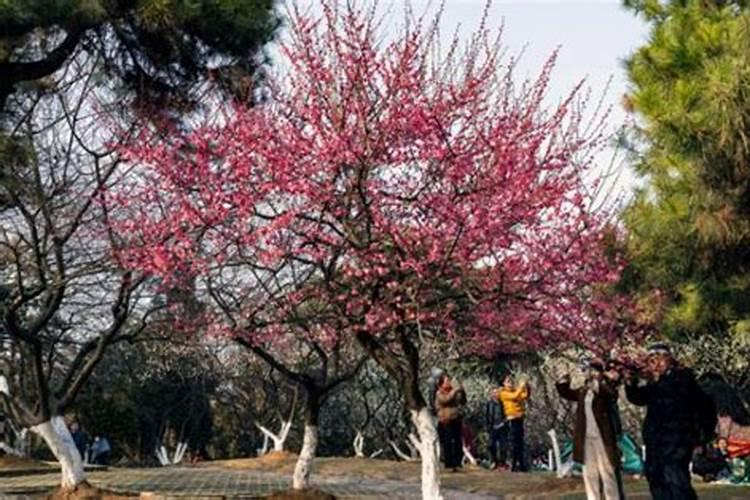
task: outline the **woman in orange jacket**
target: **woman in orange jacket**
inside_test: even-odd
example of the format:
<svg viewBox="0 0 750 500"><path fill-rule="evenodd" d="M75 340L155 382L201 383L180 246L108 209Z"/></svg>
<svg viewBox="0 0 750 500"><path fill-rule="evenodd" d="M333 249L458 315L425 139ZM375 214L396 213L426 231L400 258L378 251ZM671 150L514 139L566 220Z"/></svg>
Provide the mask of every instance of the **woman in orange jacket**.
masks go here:
<svg viewBox="0 0 750 500"><path fill-rule="evenodd" d="M524 458L524 421L526 401L528 400L529 392L527 384L525 380L521 381L517 388L514 384L512 376L506 376L503 382L503 386L498 392L498 399L502 404L506 418L510 425L510 430L512 446L512 460L511 471L527 471Z"/></svg>

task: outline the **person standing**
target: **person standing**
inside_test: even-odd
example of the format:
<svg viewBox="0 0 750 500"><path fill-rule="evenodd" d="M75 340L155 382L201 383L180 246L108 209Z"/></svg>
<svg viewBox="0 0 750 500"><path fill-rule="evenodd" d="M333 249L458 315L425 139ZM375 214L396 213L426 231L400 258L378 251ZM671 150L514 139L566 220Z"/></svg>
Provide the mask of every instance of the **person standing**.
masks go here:
<svg viewBox="0 0 750 500"><path fill-rule="evenodd" d="M583 474L587 500L617 500L625 498L618 477L620 462L620 452L617 445L619 416L612 414L616 407L617 393L614 374L605 375L603 363L597 360L586 361L584 368L586 376L585 384L579 389L571 389L570 374L565 374L556 384L557 391L562 398L577 403L574 437L573 457L576 462L583 464Z"/></svg>
<svg viewBox="0 0 750 500"><path fill-rule="evenodd" d="M71 436L80 455L82 461L86 464L86 452L88 445L89 437L81 427L78 421L73 421L70 426Z"/></svg>
<svg viewBox="0 0 750 500"><path fill-rule="evenodd" d="M503 387L498 391L498 398L502 405L506 419L509 423L512 446L512 460L511 471L523 471L527 470L524 457L524 421L526 401L528 400L529 392L526 381L522 380L518 387L514 387L514 382L512 376L506 376L503 383Z"/></svg>
<svg viewBox="0 0 750 500"><path fill-rule="evenodd" d="M626 372L626 396L631 403L648 408L642 433L646 451L645 472L653 500L692 500L698 498L691 485L689 466L693 449L709 440L716 424L716 412L713 402L698 385L692 371L677 364L667 344L658 343L649 347L646 362L646 373L649 380L645 385L640 385L632 372Z"/></svg>
<svg viewBox="0 0 750 500"><path fill-rule="evenodd" d="M445 467L451 469L455 472L461 465L463 457L462 434L462 407L466 402L465 391L459 382L452 383L447 374L443 373L439 376L435 399L435 404L438 420L438 431Z"/></svg>
<svg viewBox="0 0 750 500"><path fill-rule="evenodd" d="M498 399L496 390L491 390L489 398L485 406L485 421L488 438L488 451L491 469L499 467L502 469L507 467L507 453L508 427L502 405Z"/></svg>

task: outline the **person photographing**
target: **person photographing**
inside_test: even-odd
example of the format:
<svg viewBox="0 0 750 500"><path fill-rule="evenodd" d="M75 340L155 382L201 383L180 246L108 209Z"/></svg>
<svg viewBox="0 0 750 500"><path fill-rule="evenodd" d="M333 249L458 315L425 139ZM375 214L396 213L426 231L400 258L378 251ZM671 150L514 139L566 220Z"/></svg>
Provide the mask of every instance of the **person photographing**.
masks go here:
<svg viewBox="0 0 750 500"><path fill-rule="evenodd" d="M587 500L619 500L624 498L619 476L620 460L620 453L617 442L620 431L619 417L616 413L617 390L616 385L619 375L613 371L605 371L605 364L598 360L586 360L582 363L585 379L584 385L576 390L571 387L571 377L569 373L563 374L556 383L556 389L562 398L577 403L574 436L573 458L577 462L583 464L583 476Z"/></svg>
<svg viewBox="0 0 750 500"><path fill-rule="evenodd" d="M525 451L524 438L524 419L526 408L526 403L529 397L529 392L528 385L525 379L521 380L517 387L514 384L514 379L510 376L506 376L503 382L503 386L498 392L498 398L502 405L506 419L510 428L510 432L512 447L512 460L511 471L526 471L524 455Z"/></svg>
<svg viewBox="0 0 750 500"><path fill-rule="evenodd" d="M441 373L437 380L437 388L435 396L435 404L438 420L438 433L445 467L455 472L461 467L463 456L462 427L462 408L466 402L466 394L462 385L457 381L452 381L446 373Z"/></svg>
<svg viewBox="0 0 750 500"><path fill-rule="evenodd" d="M689 466L693 449L711 439L717 420L715 405L699 386L692 371L679 365L673 356L669 346L662 342L650 346L647 352L645 369L638 373L628 370L625 374L627 399L633 404L647 407L642 432L643 440L646 450L645 473L653 500L690 500L698 498L692 487Z"/></svg>

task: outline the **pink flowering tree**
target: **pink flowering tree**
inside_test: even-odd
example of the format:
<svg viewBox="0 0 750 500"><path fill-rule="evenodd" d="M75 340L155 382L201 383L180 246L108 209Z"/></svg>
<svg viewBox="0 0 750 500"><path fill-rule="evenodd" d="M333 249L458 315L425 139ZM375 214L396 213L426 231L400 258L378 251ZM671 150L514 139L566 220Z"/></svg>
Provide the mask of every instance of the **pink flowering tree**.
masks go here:
<svg viewBox="0 0 750 500"><path fill-rule="evenodd" d="M155 169L133 169L128 179L106 192L106 204L121 210L111 220L124 243L117 253L118 260L127 266L158 277L163 291L180 300L173 300L169 312L174 327L183 333L230 340L250 351L304 394L304 441L293 475L293 487L300 490L309 486L312 461L317 450L319 417L323 406L333 391L354 377L367 358L350 335L339 335L348 327L336 308L318 293L333 260L313 262L293 255L283 255L269 243L276 238L272 232L288 223L276 205L285 201L275 194L253 200L252 186L244 186L245 193L233 192L222 177L225 172L214 171L213 162L225 160L206 149L199 160L193 145L203 143L209 149L216 145L211 135L221 130L207 126L189 134L182 134L169 123L161 122L153 129L147 129L120 152L131 160L159 167ZM205 170L201 172L180 169L202 163ZM257 175L245 172L245 180Z"/></svg>
<svg viewBox="0 0 750 500"><path fill-rule="evenodd" d="M235 242L228 232L228 240L220 239L225 248L218 253L211 235L213 231L224 232L223 221L207 225L203 222L187 231L198 253L181 253L175 258L161 245L150 239L156 233L165 241L172 240L156 227L169 220L144 215L140 208L155 209L145 198L133 198L137 203L127 203L120 197L123 192L134 193L129 189L116 189L111 199L119 207L127 207L127 213L136 217L122 216L114 223L125 230L127 250L118 252L118 258L132 266L142 265L161 278L161 285L168 295L174 290L189 291L189 300L174 300L168 310L173 324L181 333L221 340L227 339L251 352L304 394L304 426L303 443L293 475L293 487L301 490L310 486L311 465L318 445L320 413L331 394L343 384L353 379L367 359L351 336L339 335L347 327L335 309L319 298L317 279L318 269L292 259L273 262L247 252L246 244ZM280 444L285 438L294 417L290 416L278 437ZM155 251L151 256L140 253L150 248Z"/></svg>
<svg viewBox="0 0 750 500"><path fill-rule="evenodd" d="M504 59L498 37L483 27L467 41L441 45L437 18L426 21L407 14L399 35L384 40L381 23L372 10L326 0L321 18L291 11L288 40L282 46L287 75L267 81L267 104L251 109L236 108L224 115L221 125L206 125L186 131L146 131L122 153L142 169L128 190L112 194L118 203L130 206L131 216L121 224L121 232L132 239L125 259L131 266L173 280L183 276L208 276L238 259L251 269L234 277L247 285L243 294L254 306L236 309L254 324L252 337L235 323L216 320L227 333L263 346L286 341L288 330L278 327L279 318L290 318L316 341L334 343L343 338L353 340L397 381L419 434L424 498L441 498L435 425L419 384L420 348L444 344L462 353L496 354L576 343L605 343L619 333L591 316L614 314L620 308L590 302L619 279L620 260L607 252L605 213L594 213L587 183L595 154L605 141L603 117L584 119L585 98L576 87L566 99L551 107L545 102L554 54L534 81L516 82L513 59Z"/></svg>

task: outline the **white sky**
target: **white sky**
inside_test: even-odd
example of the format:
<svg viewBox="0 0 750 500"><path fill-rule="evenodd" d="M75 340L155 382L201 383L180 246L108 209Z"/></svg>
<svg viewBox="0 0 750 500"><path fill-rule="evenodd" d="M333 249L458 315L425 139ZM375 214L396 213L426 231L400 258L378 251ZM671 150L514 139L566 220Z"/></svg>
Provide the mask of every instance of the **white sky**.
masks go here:
<svg viewBox="0 0 750 500"><path fill-rule="evenodd" d="M519 78L537 74L543 63L557 46L561 49L550 87L550 98L556 100L566 95L578 81L584 78L596 97L604 92L608 79L613 78L605 101L613 107L612 126L616 127L625 120L625 114L620 105L621 98L628 88L622 61L646 40L647 26L630 11L626 11L619 0L493 0L489 13L489 27L504 25L503 42L512 55L525 47L524 57L519 65ZM467 35L477 29L487 0L444 0L445 5L441 29L446 37L451 36L458 24L461 28L460 33ZM403 0L378 0L379 10L393 12L394 26L399 23ZM439 5L440 0L410 0L415 12L421 13L428 4ZM635 181L629 173L620 179L621 189L629 189ZM296 0L302 8L310 6L317 12L319 3L315 0ZM599 162L608 162L604 156Z"/></svg>

